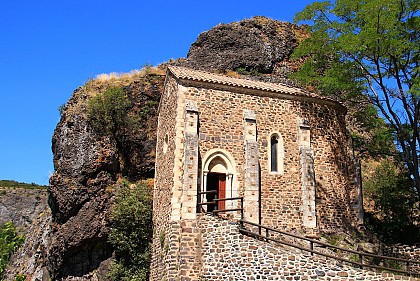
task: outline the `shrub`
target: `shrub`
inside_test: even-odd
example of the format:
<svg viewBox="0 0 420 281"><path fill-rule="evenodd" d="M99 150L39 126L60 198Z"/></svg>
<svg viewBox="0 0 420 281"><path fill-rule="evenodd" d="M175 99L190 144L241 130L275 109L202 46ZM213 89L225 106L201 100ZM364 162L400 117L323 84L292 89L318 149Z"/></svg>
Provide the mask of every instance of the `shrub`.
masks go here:
<svg viewBox="0 0 420 281"><path fill-rule="evenodd" d="M58 108L58 109L60 116L61 117L62 117L65 111L66 105L67 104L61 104Z"/></svg>
<svg viewBox="0 0 420 281"><path fill-rule="evenodd" d="M96 132L101 135L112 135L118 141L122 130L130 124L130 119L128 113L132 105L131 101L126 96L122 89L113 87L106 90L103 94L99 94L88 101L87 109L88 111L88 119L91 125Z"/></svg>
<svg viewBox="0 0 420 281"><path fill-rule="evenodd" d="M111 214L112 229L109 238L110 243L115 247L115 259L112 264L109 276L112 280L148 280L150 260L150 245L152 238L152 202L149 187L143 184L130 184L126 181L122 181L120 185Z"/></svg>
<svg viewBox="0 0 420 281"><path fill-rule="evenodd" d="M24 240L23 235L18 235L16 228L12 222L6 222L0 226L0 276L2 275L13 253L23 244Z"/></svg>

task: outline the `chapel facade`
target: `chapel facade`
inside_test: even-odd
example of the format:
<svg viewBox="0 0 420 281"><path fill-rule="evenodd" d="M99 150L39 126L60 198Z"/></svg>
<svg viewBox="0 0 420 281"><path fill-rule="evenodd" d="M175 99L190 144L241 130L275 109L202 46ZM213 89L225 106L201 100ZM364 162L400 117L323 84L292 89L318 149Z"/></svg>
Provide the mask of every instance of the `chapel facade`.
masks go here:
<svg viewBox="0 0 420 281"><path fill-rule="evenodd" d="M153 197L153 213L154 233L151 272L151 280L199 280L206 265L205 252L209 236L203 228L207 216L216 216L218 220L236 222L241 219L277 229L311 235L323 232L332 232L363 224L362 202L358 163L353 156L351 138L346 128L345 121L346 108L338 102L290 86L253 81L204 72L181 67L169 66L167 72L166 81L159 108L156 155L155 186ZM175 279L184 275L185 279ZM234 210L229 213L222 210Z"/></svg>

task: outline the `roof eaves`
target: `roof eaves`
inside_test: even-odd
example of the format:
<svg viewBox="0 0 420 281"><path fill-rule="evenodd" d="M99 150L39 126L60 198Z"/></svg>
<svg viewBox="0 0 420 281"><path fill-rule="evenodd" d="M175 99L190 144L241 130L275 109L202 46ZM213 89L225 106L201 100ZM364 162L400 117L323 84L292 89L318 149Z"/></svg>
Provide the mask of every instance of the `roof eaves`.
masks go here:
<svg viewBox="0 0 420 281"><path fill-rule="evenodd" d="M342 103L329 98L310 93L298 88L280 84L272 84L271 88L267 82L257 82L250 80L229 77L229 79L234 79L239 81L226 81L222 75L215 74L176 66L169 66L168 69L174 76L181 80L188 81L193 81L197 82L215 84L259 91L269 92L279 94L283 97L289 96L301 99L308 99L313 101L317 100L340 108L345 111L347 111L346 107ZM241 84L240 81L246 82ZM213 76L217 76L218 80ZM209 77L205 75L211 75Z"/></svg>

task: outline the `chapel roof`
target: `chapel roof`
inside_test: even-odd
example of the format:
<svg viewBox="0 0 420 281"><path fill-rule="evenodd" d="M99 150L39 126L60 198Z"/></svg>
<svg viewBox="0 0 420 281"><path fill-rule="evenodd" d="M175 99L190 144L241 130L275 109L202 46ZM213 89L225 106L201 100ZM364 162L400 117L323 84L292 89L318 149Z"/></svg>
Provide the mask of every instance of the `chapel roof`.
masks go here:
<svg viewBox="0 0 420 281"><path fill-rule="evenodd" d="M206 83L222 85L246 89L276 93L284 97L285 94L298 99L301 98L303 99L308 98L311 100L323 101L331 104L332 103L340 107L345 108L341 103L326 97L321 96L317 94L306 91L300 88L290 86L283 84L278 84L266 82L256 81L240 78L230 77L225 75L217 74L199 70L196 70L184 67L176 66L168 66L168 70L176 77L179 79Z"/></svg>

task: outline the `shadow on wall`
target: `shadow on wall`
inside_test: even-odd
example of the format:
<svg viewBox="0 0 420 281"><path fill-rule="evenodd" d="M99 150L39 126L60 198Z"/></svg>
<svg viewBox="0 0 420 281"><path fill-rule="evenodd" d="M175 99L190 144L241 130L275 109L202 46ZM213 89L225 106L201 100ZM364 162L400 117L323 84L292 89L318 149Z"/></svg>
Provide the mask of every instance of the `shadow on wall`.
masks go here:
<svg viewBox="0 0 420 281"><path fill-rule="evenodd" d="M352 230L352 212L350 204L350 186L347 186L346 182L350 183L349 163L346 160L348 159L347 144L342 141L347 139L340 129L343 125L342 120L338 120L339 124L331 124L316 128L318 130L317 135L325 136L329 141L331 152L330 162L331 167L335 167L336 178L340 181L333 183L327 182L321 174L315 184L316 192L317 217L319 218L319 225L321 232L330 233L335 232L335 228L346 230Z"/></svg>

